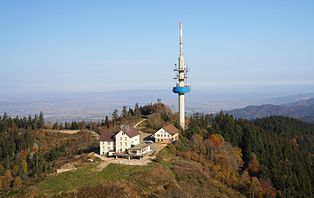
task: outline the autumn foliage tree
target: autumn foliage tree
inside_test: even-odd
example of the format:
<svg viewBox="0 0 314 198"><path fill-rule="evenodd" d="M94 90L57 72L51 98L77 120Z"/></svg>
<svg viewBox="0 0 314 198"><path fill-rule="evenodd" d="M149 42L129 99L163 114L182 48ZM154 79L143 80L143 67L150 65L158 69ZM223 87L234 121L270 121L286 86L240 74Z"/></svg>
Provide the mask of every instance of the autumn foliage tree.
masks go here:
<svg viewBox="0 0 314 198"><path fill-rule="evenodd" d="M257 158L255 154L252 152L250 155L248 166L247 168L250 175L253 176L258 176L260 172L260 163Z"/></svg>
<svg viewBox="0 0 314 198"><path fill-rule="evenodd" d="M15 164L12 168L11 170L11 174L13 177L18 175L19 173L20 168L19 165Z"/></svg>
<svg viewBox="0 0 314 198"><path fill-rule="evenodd" d="M224 141L223 137L221 135L217 134L213 134L209 135L209 140L216 146L217 146L221 145Z"/></svg>
<svg viewBox="0 0 314 198"><path fill-rule="evenodd" d="M22 181L21 177L17 176L16 176L14 180L13 186L16 187L20 187L22 185Z"/></svg>
<svg viewBox="0 0 314 198"><path fill-rule="evenodd" d="M24 176L26 176L28 171L28 165L26 160L25 159L21 160L20 164L21 162L21 168Z"/></svg>
<svg viewBox="0 0 314 198"><path fill-rule="evenodd" d="M148 125L149 127L154 129L157 130L161 128L162 126L163 128L164 122L161 115L158 113L153 113L147 120Z"/></svg>
<svg viewBox="0 0 314 198"><path fill-rule="evenodd" d="M11 187L12 180L13 178L11 174L11 171L9 170L8 169L5 173L2 184L4 189L7 189Z"/></svg>

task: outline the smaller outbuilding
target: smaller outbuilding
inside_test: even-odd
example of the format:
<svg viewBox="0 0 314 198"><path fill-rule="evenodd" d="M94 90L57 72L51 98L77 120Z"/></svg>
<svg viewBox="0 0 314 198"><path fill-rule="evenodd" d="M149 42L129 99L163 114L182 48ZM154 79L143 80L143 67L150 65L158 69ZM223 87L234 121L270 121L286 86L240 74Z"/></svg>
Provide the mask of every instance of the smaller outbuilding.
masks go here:
<svg viewBox="0 0 314 198"><path fill-rule="evenodd" d="M155 132L154 136L155 140L155 143L165 143L165 144L174 142L174 141L178 140L179 136L179 129L178 129L173 125L171 124L164 127L163 127L156 132Z"/></svg>
<svg viewBox="0 0 314 198"><path fill-rule="evenodd" d="M149 144L140 144L138 145L137 145L128 149L128 154L131 156L143 156L151 151L151 148Z"/></svg>

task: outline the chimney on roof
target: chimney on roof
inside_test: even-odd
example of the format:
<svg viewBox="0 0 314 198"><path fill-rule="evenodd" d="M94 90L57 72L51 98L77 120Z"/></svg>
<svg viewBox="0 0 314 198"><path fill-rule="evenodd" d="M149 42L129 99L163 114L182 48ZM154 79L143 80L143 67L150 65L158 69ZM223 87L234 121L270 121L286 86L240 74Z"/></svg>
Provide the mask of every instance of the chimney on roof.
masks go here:
<svg viewBox="0 0 314 198"><path fill-rule="evenodd" d="M129 130L129 125L121 125L120 129L121 127L121 131L122 130L126 132L130 131Z"/></svg>

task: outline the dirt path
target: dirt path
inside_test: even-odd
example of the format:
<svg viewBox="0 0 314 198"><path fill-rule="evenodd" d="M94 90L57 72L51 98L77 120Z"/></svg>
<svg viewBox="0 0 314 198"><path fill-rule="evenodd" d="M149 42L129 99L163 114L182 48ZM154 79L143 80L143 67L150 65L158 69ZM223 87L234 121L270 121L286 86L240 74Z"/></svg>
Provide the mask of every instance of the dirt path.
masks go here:
<svg viewBox="0 0 314 198"><path fill-rule="evenodd" d="M75 134L79 132L81 130L60 130L48 129L44 131L47 132L58 133L71 134Z"/></svg>
<svg viewBox="0 0 314 198"><path fill-rule="evenodd" d="M103 161L98 165L97 166L95 170L100 172L101 171L105 168L111 163L112 159L109 159L109 158L105 160L101 160Z"/></svg>
<svg viewBox="0 0 314 198"><path fill-rule="evenodd" d="M117 158L119 159L114 158L110 158L102 156L100 156L98 157L102 160L100 164L96 167L96 171L101 171L105 168L111 163L122 164L126 165L139 166L144 166L146 165L156 158L156 154L163 149L166 145L164 144L152 144L151 147L152 147L152 151L141 159L130 159L130 160L122 158Z"/></svg>
<svg viewBox="0 0 314 198"><path fill-rule="evenodd" d="M143 119L134 125L134 128L137 128L138 124L139 125L146 120L145 118Z"/></svg>
<svg viewBox="0 0 314 198"><path fill-rule="evenodd" d="M82 130L58 130L50 129L46 129L45 132L59 133L68 134L75 134L81 131ZM90 130L83 129L82 131L85 131L92 134L94 137L99 138L100 135L94 131Z"/></svg>
<svg viewBox="0 0 314 198"><path fill-rule="evenodd" d="M156 156L148 156L141 159L130 159L130 160L122 158L114 159L116 158L107 158L102 161L96 168L96 171L101 171L109 165L110 163L121 164L135 166L145 166L152 161L155 157Z"/></svg>
<svg viewBox="0 0 314 198"><path fill-rule="evenodd" d="M97 139L99 139L100 135L96 132L95 131L87 130L87 132L91 133L91 135Z"/></svg>

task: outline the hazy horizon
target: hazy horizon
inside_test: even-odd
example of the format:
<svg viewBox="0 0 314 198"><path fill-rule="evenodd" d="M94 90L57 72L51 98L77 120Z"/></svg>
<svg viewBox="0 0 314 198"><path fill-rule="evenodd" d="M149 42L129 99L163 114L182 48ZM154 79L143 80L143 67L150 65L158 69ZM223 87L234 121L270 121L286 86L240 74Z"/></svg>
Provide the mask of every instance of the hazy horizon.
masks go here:
<svg viewBox="0 0 314 198"><path fill-rule="evenodd" d="M58 94L52 93L46 94L24 95L12 97L0 97L0 116L5 112L12 116L25 116L37 114L42 111L48 121L56 121L60 122L78 120L102 120L107 114L110 118L113 110L117 109L121 111L123 106L134 107L135 103L142 105L155 102L159 99L170 107L173 111L177 111L177 95L173 94L171 90L166 89L162 90L136 90L122 91L100 92L78 93L68 93ZM295 102L303 99L314 98L314 92L299 94L288 94L273 92L262 93L236 92L208 92L193 90L186 98L186 110L187 114L198 112L203 113L215 113L222 110L226 111L238 108L242 108L251 105L274 104L281 104Z"/></svg>

